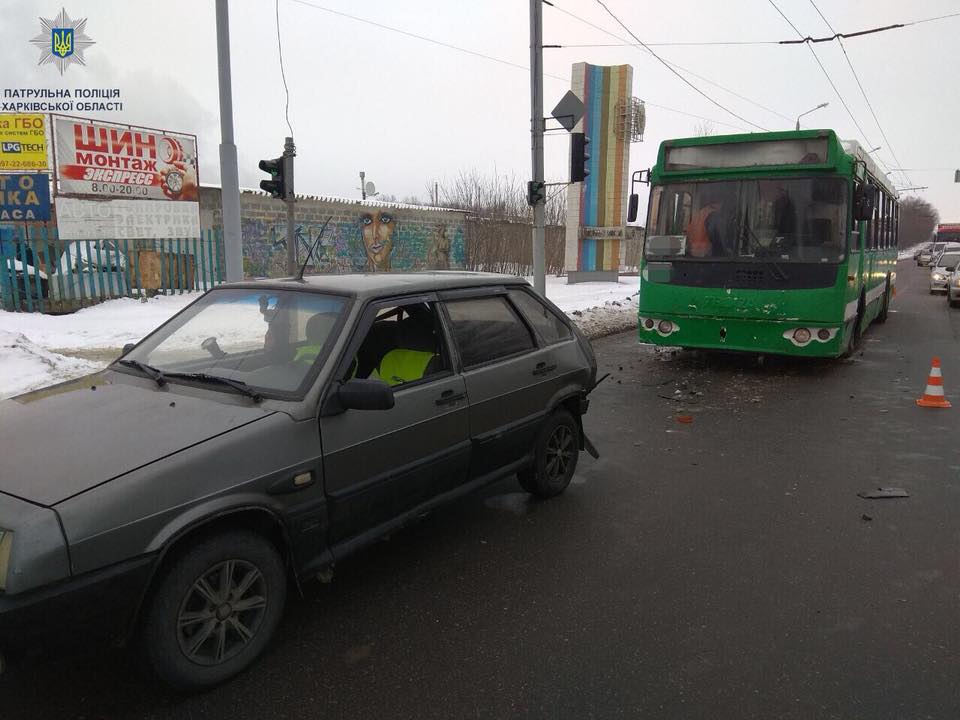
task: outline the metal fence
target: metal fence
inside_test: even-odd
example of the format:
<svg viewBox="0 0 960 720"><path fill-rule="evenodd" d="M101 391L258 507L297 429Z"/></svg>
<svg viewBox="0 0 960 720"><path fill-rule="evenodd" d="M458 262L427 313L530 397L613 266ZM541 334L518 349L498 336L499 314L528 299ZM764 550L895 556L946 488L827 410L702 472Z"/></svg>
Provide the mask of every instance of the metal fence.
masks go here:
<svg viewBox="0 0 960 720"><path fill-rule="evenodd" d="M0 307L6 310L49 313L70 312L111 298L204 291L224 281L225 268L222 237L220 231L208 230L199 238L173 238L138 240L74 240L58 238L56 230L45 226L0 227Z"/></svg>

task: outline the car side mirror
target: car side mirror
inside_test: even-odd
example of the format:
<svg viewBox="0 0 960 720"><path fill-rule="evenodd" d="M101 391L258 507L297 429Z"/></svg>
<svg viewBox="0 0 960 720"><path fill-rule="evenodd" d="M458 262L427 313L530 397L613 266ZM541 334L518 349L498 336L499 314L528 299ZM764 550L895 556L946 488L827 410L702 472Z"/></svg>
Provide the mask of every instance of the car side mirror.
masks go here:
<svg viewBox="0 0 960 720"><path fill-rule="evenodd" d="M636 221L638 213L639 194L633 192L629 197L627 221L632 222Z"/></svg>
<svg viewBox="0 0 960 720"><path fill-rule="evenodd" d="M349 409L362 410L387 410L393 408L395 403L393 388L382 380L370 379L355 379L347 381L340 386L336 394L340 405L345 410Z"/></svg>
<svg viewBox="0 0 960 720"><path fill-rule="evenodd" d="M126 355L135 348L135 343L127 343L122 347L121 357Z"/></svg>

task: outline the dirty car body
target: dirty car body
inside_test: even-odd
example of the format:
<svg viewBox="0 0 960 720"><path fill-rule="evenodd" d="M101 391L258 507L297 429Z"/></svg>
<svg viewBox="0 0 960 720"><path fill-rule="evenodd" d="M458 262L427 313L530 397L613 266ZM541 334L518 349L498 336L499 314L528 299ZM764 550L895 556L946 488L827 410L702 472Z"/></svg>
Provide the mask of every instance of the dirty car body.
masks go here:
<svg viewBox="0 0 960 720"><path fill-rule="evenodd" d="M0 459L0 653L97 627L117 642L137 637L163 679L183 687L204 687L227 679L254 660L277 624L284 597L276 568L299 583L329 572L335 562L438 505L514 473L529 491L547 498L565 489L581 448L591 448L579 424L597 375L591 346L567 318L520 279L481 273L412 273L314 277L303 280L238 283L211 290L100 373L0 402L0 428L8 448Z"/></svg>

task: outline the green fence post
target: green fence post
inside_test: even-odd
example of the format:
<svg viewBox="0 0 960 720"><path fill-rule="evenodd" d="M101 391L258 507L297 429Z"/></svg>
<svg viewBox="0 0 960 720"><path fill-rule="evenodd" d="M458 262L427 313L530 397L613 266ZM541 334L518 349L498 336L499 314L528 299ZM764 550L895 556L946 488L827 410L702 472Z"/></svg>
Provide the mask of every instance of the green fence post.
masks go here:
<svg viewBox="0 0 960 720"><path fill-rule="evenodd" d="M92 301L98 296L101 290L97 288L93 258L89 239L84 240L85 256L83 260L86 265L87 278L89 286L88 298Z"/></svg>
<svg viewBox="0 0 960 720"><path fill-rule="evenodd" d="M217 240L215 258L216 256L217 270L217 281L219 285L224 282L223 273L223 263L221 259L222 241L222 235L218 235Z"/></svg>
<svg viewBox="0 0 960 720"><path fill-rule="evenodd" d="M134 264L133 271L133 277L134 277L137 289L137 299L143 297L143 291L140 270L139 255L140 251L136 240L134 240L133 259Z"/></svg>
<svg viewBox="0 0 960 720"><path fill-rule="evenodd" d="M63 276L60 271L60 259L62 252L59 246L59 239L57 229L48 228L47 232L50 245L53 249L53 257L50 263L48 263L48 291L52 291L50 280L55 276L58 293L59 302L62 304L65 298L64 283Z"/></svg>
<svg viewBox="0 0 960 720"><path fill-rule="evenodd" d="M19 238L17 242L18 250L17 254L20 258L21 273L23 278L23 293L28 312L33 312L33 306L32 293L30 287L30 282L27 270L26 256L27 240L25 231ZM18 291L21 283L17 282Z"/></svg>
<svg viewBox="0 0 960 720"><path fill-rule="evenodd" d="M37 305L39 312L45 313L45 305L43 295L43 286L40 274L39 256L35 234L27 228L28 247L30 248L33 262L32 282L37 294ZM30 277L25 277L27 284L31 283Z"/></svg>
<svg viewBox="0 0 960 720"><path fill-rule="evenodd" d="M201 233L199 249L200 253L198 261L199 263L199 272L198 276L200 289L205 292L208 288L206 274L206 254L205 245L203 237L203 233Z"/></svg>
<svg viewBox="0 0 960 720"><path fill-rule="evenodd" d="M183 294L184 283L183 280L183 266L182 268L183 259L181 243L181 238L176 238L176 263L177 281L179 294Z"/></svg>

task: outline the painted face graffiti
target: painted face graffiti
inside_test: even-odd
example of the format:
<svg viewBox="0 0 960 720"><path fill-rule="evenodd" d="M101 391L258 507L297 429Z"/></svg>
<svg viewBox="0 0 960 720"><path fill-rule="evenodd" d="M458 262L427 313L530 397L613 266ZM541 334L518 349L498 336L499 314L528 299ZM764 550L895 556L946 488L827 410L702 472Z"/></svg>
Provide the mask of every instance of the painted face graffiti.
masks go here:
<svg viewBox="0 0 960 720"><path fill-rule="evenodd" d="M395 223L393 214L383 210L361 214L360 222L367 260L368 269L375 271L379 270L384 271L391 269L391 254L393 246L393 235Z"/></svg>

